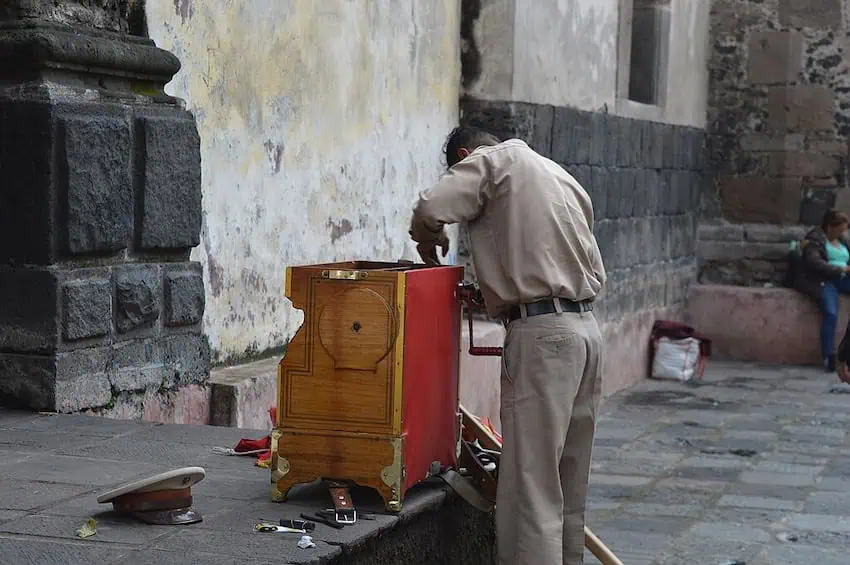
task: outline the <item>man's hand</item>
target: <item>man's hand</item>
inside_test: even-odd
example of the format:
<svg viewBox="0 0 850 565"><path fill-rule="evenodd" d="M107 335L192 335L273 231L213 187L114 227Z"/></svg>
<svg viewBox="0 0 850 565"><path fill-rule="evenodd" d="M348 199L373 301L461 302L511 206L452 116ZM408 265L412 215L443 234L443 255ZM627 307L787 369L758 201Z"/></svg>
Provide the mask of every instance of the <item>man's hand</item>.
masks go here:
<svg viewBox="0 0 850 565"><path fill-rule="evenodd" d="M440 263L437 251L437 247L442 247L442 256L444 257L448 254L449 248L449 241L445 231L442 231L437 240L432 243L421 243L417 245L417 250L424 263L429 266L438 266L442 263Z"/></svg>
<svg viewBox="0 0 850 565"><path fill-rule="evenodd" d="M845 383L850 384L850 368L846 362L841 362L840 360L837 364L837 372L839 377L841 381Z"/></svg>

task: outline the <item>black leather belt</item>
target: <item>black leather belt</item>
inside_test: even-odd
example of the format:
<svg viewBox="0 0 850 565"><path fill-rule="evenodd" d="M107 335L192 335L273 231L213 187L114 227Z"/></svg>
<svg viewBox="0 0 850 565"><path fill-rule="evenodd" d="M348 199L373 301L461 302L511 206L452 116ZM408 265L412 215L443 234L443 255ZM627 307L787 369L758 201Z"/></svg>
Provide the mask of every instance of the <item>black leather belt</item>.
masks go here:
<svg viewBox="0 0 850 565"><path fill-rule="evenodd" d="M553 298L549 299L525 304L526 313L529 317L557 312ZM593 311L593 307L590 301L575 302L564 298L557 298L561 304L561 310L565 312L577 313ZM521 318L520 306L516 305L511 307L506 316L508 323Z"/></svg>

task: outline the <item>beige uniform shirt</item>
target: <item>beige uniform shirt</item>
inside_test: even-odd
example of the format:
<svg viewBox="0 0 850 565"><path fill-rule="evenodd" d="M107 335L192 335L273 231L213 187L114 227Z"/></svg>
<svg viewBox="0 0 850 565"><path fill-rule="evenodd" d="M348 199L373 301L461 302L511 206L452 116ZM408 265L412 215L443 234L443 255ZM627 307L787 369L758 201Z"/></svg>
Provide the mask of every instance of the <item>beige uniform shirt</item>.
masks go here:
<svg viewBox="0 0 850 565"><path fill-rule="evenodd" d="M592 232L593 212L591 199L578 182L559 165L535 152L524 141L512 139L495 146L480 147L450 169L432 189L421 194L413 213L410 236L417 242L435 242L446 224L468 222L472 248L472 257L479 284L490 316L495 318L505 314L510 306L559 296L575 301L595 299L606 281L606 274L596 240Z"/></svg>

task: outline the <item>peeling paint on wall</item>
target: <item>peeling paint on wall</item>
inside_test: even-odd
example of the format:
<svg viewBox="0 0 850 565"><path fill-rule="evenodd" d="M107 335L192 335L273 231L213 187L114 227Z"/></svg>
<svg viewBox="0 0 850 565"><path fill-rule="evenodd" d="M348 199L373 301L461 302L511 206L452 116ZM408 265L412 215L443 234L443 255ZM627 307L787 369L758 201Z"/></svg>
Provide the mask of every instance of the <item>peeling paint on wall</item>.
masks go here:
<svg viewBox="0 0 850 565"><path fill-rule="evenodd" d="M456 123L460 76L459 45L459 0L437 0L426 3L409 0L256 0L249 10L230 0L147 0L147 18L151 38L180 58L183 67L166 91L185 100L196 116L201 137L204 197L202 242L191 257L204 263L208 296L204 327L219 361L285 345L303 319L283 297L285 267L290 265L360 258L392 260L417 256L408 236L409 214L418 192L429 187L442 171L440 150L447 134Z"/></svg>
<svg viewBox="0 0 850 565"><path fill-rule="evenodd" d="M185 23L186 20L191 18L194 12L193 0L174 0L174 4L176 13L181 17L181 21Z"/></svg>

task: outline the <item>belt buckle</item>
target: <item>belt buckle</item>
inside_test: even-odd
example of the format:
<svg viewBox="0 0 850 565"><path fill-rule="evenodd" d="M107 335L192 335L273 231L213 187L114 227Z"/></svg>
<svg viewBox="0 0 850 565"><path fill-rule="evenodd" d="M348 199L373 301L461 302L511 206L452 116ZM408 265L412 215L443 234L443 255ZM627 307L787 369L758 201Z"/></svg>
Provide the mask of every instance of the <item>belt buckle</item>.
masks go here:
<svg viewBox="0 0 850 565"><path fill-rule="evenodd" d="M355 509L339 509L341 510L336 510L335 517L337 523L346 524L352 524L356 523L357 518L357 514Z"/></svg>

